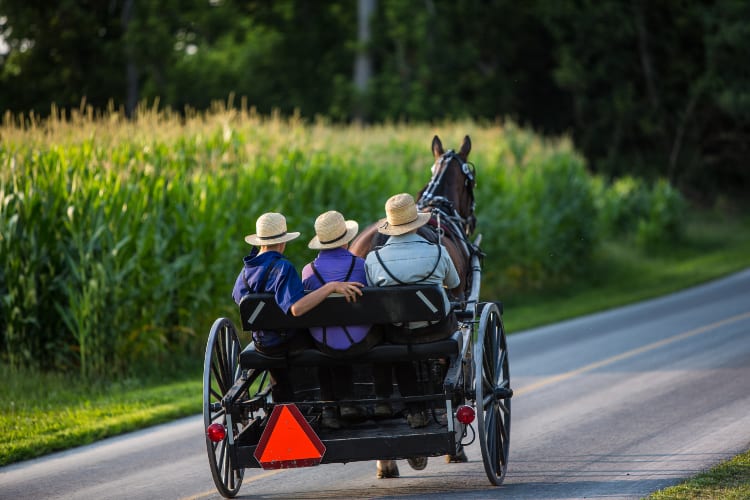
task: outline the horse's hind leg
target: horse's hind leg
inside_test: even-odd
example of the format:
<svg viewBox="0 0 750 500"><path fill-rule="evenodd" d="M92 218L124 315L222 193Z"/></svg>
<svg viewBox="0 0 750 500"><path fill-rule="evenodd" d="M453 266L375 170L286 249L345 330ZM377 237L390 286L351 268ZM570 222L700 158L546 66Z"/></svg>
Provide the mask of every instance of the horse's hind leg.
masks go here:
<svg viewBox="0 0 750 500"><path fill-rule="evenodd" d="M445 457L446 463L461 463L468 462L468 458L462 445L458 451L456 455L446 455Z"/></svg>
<svg viewBox="0 0 750 500"><path fill-rule="evenodd" d="M400 476L399 471L395 460L377 460L377 472L376 476L378 479L385 478L396 478Z"/></svg>

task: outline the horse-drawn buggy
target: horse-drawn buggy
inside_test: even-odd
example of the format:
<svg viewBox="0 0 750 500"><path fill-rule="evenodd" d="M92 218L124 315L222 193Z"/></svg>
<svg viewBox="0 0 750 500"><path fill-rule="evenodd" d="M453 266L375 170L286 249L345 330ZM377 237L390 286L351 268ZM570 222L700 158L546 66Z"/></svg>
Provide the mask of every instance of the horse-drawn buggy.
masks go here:
<svg viewBox="0 0 750 500"><path fill-rule="evenodd" d="M240 303L241 329L245 332L362 324L389 325L414 321L437 321L451 313L456 315L457 327L450 337L428 342L382 343L355 357L335 357L313 348L271 357L256 350L253 342L243 348L233 321L221 317L214 322L209 335L204 365L203 410L209 464L217 490L226 498L238 494L246 468L276 469L361 461L408 459L411 466L418 470L427 466L427 457L442 456L461 457L464 447L478 440L486 474L492 484L499 485L504 479L508 462L512 392L506 339L502 319L502 305L498 302L479 302L482 263L481 236L469 241L473 226L473 168L465 160L471 145L467 137L459 153L444 152L437 136L432 143L436 160L431 181L420 194L419 205L425 211L431 211L436 222L424 228L439 240L453 239L451 257L461 271L461 290L454 290L450 302L451 311L446 311L445 292L439 285L418 284L383 287L365 287L357 301L351 303L342 296L332 295L301 317L283 314L270 293L247 294ZM409 363L414 365L420 394L405 396L396 391L388 401L394 413L384 416L372 411L377 402L369 369L377 363ZM355 394L351 400L323 401L315 369L344 363L355 366ZM324 407L354 405L366 411L343 428L329 429L321 424ZM293 403L273 402L270 371L283 368L291 373L295 389ZM427 409L428 424L415 428L407 424L403 410L415 402ZM366 250L373 244L364 230L357 245Z"/></svg>

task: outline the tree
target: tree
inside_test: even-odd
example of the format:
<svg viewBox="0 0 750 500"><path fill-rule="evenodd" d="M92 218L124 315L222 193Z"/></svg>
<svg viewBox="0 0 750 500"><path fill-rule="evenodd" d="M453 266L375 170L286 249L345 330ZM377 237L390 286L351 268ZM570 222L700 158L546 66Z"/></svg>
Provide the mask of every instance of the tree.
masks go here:
<svg viewBox="0 0 750 500"><path fill-rule="evenodd" d="M3 58L0 70L0 84L4 88L0 98L0 109L22 110L48 114L52 102L68 107L78 107L83 101L103 108L111 98L121 101L124 94L121 73L111 70L123 67L123 58L118 46L123 31L117 17L113 16L113 3L104 2L63 0L58 2L3 0L0 10L5 20L7 43L10 51Z"/></svg>
<svg viewBox="0 0 750 500"><path fill-rule="evenodd" d="M557 4L540 3L540 13L553 37L557 64L553 74L555 82L573 97L572 129L575 142L584 152L594 170L613 176L629 173L649 177L665 177L685 190L709 198L734 186L747 187L748 177L741 158L746 150L749 113L742 103L748 101L747 85L748 80L742 53L748 42L750 8L746 2L688 3L631 1L627 2L582 0Z"/></svg>
<svg viewBox="0 0 750 500"><path fill-rule="evenodd" d="M354 68L354 75L355 99L353 112L354 118L358 121L363 121L365 117L361 102L357 102L357 98L362 99L366 96L372 75L372 63L369 51L370 51L371 32L370 29L371 18L375 10L376 4L376 0L358 0L358 31L356 56Z"/></svg>
<svg viewBox="0 0 750 500"><path fill-rule="evenodd" d="M307 118L321 114L340 122L363 118L371 121L455 118L502 119L509 117L546 134L569 133L593 170L614 177L627 173L648 177L667 177L673 184L697 193L747 189L750 175L744 165L750 142L750 80L744 55L750 42L750 3L737 0L675 2L668 0L571 0L567 2L495 0L418 1L376 0L313 2L298 0L163 0L159 2L68 0L51 3L38 0L0 0L0 33L9 50L0 56L0 110L49 112L51 101L63 107L78 107L84 102L103 109L110 99L131 113L138 101L159 102L180 111L188 107L202 109L233 94L261 112L300 113Z"/></svg>

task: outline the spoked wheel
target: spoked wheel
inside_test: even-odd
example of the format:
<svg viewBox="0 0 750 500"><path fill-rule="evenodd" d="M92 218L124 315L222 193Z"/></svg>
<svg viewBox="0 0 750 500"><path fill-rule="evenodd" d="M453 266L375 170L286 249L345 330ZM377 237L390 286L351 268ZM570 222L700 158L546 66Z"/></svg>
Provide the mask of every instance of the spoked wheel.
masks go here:
<svg viewBox="0 0 750 500"><path fill-rule="evenodd" d="M219 318L213 323L207 343L204 366L203 391L203 404L204 430L214 423L223 424L227 433L226 438L218 442L212 442L206 434L206 443L209 463L214 482L221 495L228 498L234 497L238 493L243 479L244 469L234 469L229 446L241 429L242 422L232 422L228 424L226 412L221 403L223 397L229 390L241 374L239 363L240 351L240 344L236 330L231 321L225 318Z"/></svg>
<svg viewBox="0 0 750 500"><path fill-rule="evenodd" d="M497 303L486 303L482 309L475 351L475 391L476 395L478 432L485 470L490 482L495 485L501 485L505 477L508 462L511 418L511 397L509 365L507 345L501 314Z"/></svg>

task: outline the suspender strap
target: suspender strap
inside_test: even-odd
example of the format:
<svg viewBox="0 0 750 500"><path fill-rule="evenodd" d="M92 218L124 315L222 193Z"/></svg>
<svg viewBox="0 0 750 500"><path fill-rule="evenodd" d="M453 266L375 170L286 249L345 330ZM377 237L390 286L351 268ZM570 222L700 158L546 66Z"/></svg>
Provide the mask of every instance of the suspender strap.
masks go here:
<svg viewBox="0 0 750 500"><path fill-rule="evenodd" d="M327 283L327 282L322 276L317 269L313 261L310 264L313 272L321 284L321 286ZM343 281L348 281L353 271L356 260L356 256L352 255L350 266L346 275ZM351 345L356 344L346 327L346 326L341 326ZM323 326L322 328L323 334L323 344L327 345L327 327Z"/></svg>
<svg viewBox="0 0 750 500"><path fill-rule="evenodd" d="M276 257L272 260L271 260L265 269L263 274L257 285L255 291L249 283L245 274L245 270L243 270L242 276L247 288L249 293L264 293L268 278L271 272L275 267L276 262L282 258L280 257Z"/></svg>
<svg viewBox="0 0 750 500"><path fill-rule="evenodd" d="M356 260L356 258L353 254L351 261L349 269L345 278L344 281L349 281L351 275L353 271Z"/></svg>
<svg viewBox="0 0 750 500"><path fill-rule="evenodd" d="M399 284L401 285L405 285L408 284L400 280L391 273L391 272L384 263L381 257L380 258L379 250L375 250L375 254L377 259L381 266L391 278Z"/></svg>
<svg viewBox="0 0 750 500"><path fill-rule="evenodd" d="M320 282L321 286L327 283L327 280L324 279L317 269L313 261L310 263L312 271ZM350 265L346 275L343 281L349 281L355 265L356 261L356 256L352 255Z"/></svg>
<svg viewBox="0 0 750 500"><path fill-rule="evenodd" d="M433 274L437 268L441 260L442 254L442 245L439 244L437 245L438 253L435 264L433 268L427 276L421 281L424 281L433 275Z"/></svg>
<svg viewBox="0 0 750 500"><path fill-rule="evenodd" d="M417 284L425 281L431 277L436 270L440 262L442 254L442 245L436 245L438 250L437 258L435 264L430 272L424 277L419 280L407 283L400 280L395 276L392 273L387 267L380 256L379 250L375 250L375 254L377 259L381 266L392 279L401 285L413 284Z"/></svg>
<svg viewBox="0 0 750 500"><path fill-rule="evenodd" d="M326 282L319 272L315 266L314 262L311 262L310 264L313 272L321 284L321 286L325 284Z"/></svg>

